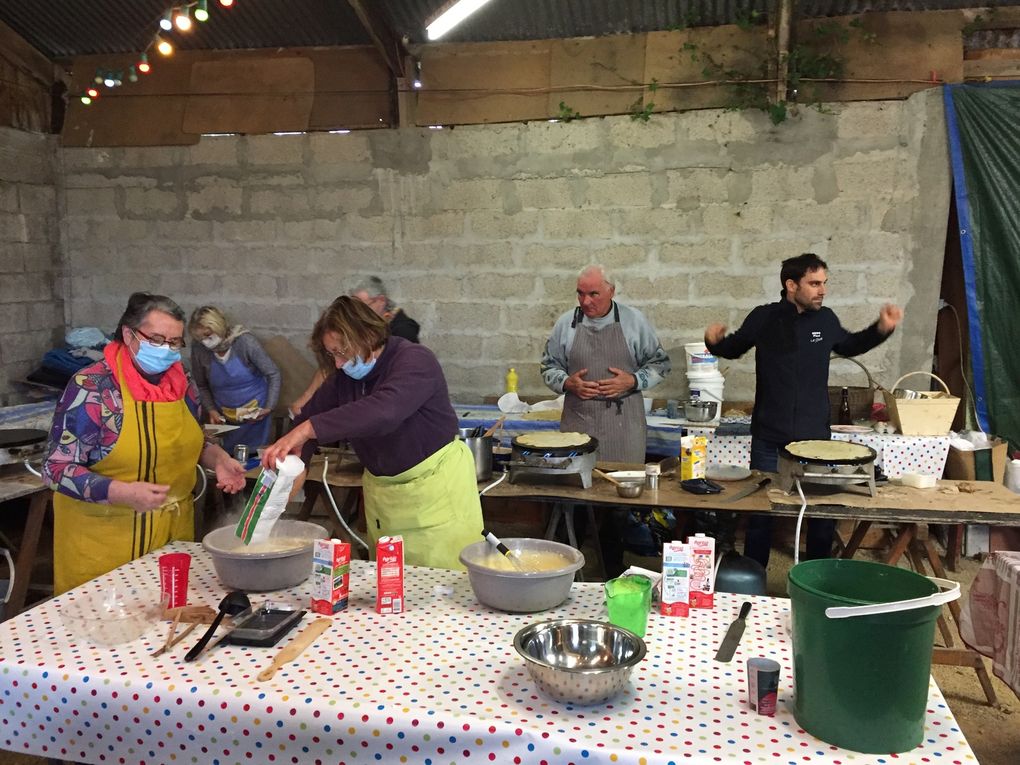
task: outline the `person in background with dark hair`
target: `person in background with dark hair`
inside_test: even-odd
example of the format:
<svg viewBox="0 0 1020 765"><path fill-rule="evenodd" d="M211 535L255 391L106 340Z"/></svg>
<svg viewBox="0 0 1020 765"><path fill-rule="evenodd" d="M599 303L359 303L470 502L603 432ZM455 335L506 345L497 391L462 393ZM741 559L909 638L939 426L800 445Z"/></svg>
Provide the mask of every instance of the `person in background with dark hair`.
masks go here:
<svg viewBox="0 0 1020 765"><path fill-rule="evenodd" d="M408 316L401 308L397 307L388 295L381 279L376 276L370 276L359 282L348 294L367 305L388 324L390 336L403 338L413 343L419 343L419 324ZM331 362L328 366L318 369L305 391L290 406L291 414L297 415L329 374L332 367Z"/></svg>
<svg viewBox="0 0 1020 765"><path fill-rule="evenodd" d="M183 310L168 297L146 293L132 294L112 340L104 349L104 359L80 371L69 382L55 410L43 473L44 481L54 492L54 591L57 595L175 540L194 540L194 509L192 495L198 464L215 471L218 488L233 494L245 487L244 468L221 448L203 439L198 392L180 363L180 350L185 347Z"/></svg>
<svg viewBox="0 0 1020 765"><path fill-rule="evenodd" d="M280 371L255 337L241 325L228 326L226 318L220 310L212 306L203 306L194 311L189 322L189 333L196 342L191 351L192 370L204 410L213 424L228 423L239 427L222 435L221 440L224 449L231 453L238 444L246 444L252 453L267 442L269 436L270 416L278 400L281 383Z"/></svg>
<svg viewBox="0 0 1020 765"><path fill-rule="evenodd" d="M348 440L364 467L363 486L367 529L373 544L382 536L403 535L407 564L462 570L458 557L462 548L481 538L482 518L473 458L464 442L457 439L458 420L450 402L446 380L436 356L427 348L390 335L386 321L357 299L342 295L323 313L313 329L311 344L322 365L331 361L335 369L302 410L291 431L263 452L263 465L269 469L290 453L299 454L307 465L318 443Z"/></svg>
<svg viewBox="0 0 1020 765"><path fill-rule="evenodd" d="M830 353L851 357L867 352L885 341L903 319L902 308L888 304L881 307L877 321L863 330L852 334L843 328L833 310L823 307L828 276L826 263L814 253L806 253L783 261L780 276L782 290L779 301L753 308L737 331L727 336L725 325L718 323L708 326L703 337L711 354L733 360L755 347L756 389L751 428L751 468L772 473L777 470L779 449L793 441L830 439L828 384ZM767 567L771 545L771 516L757 514L750 519L745 538L745 555ZM808 518L806 559L830 557L835 524L831 519Z"/></svg>

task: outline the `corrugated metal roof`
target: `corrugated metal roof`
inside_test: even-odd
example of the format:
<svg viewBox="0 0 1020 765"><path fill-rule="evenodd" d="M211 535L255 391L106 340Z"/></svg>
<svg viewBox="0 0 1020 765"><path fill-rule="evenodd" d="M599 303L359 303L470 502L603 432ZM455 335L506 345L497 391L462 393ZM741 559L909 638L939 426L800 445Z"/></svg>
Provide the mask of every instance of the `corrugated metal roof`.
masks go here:
<svg viewBox="0 0 1020 765"><path fill-rule="evenodd" d="M600 36L732 23L754 12L765 15L776 0L492 0L444 39L462 42L501 41ZM0 18L47 56L58 60L86 54L115 54L141 50L153 39L161 13L176 3L172 0L0 0ZM370 44L370 40L347 0L235 0L233 8L222 9L216 0L209 0L210 22L195 25L193 33L172 35L181 49L229 49ZM797 0L797 16L804 18L862 14L871 11L917 11L973 7L978 0ZM361 0L387 19L396 35L417 43L426 43L424 26L445 0ZM1020 0L1007 0L997 5L1020 5Z"/></svg>

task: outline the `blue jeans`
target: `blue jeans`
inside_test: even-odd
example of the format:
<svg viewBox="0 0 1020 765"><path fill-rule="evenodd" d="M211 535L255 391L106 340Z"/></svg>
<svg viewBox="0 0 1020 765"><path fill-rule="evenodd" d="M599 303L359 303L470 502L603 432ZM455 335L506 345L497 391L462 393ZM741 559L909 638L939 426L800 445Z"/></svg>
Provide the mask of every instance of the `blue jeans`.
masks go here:
<svg viewBox="0 0 1020 765"><path fill-rule="evenodd" d="M772 516L757 514L750 517L745 533L744 555L760 563L763 567L767 567L771 548ZM807 518L807 543L806 554L803 559L807 560L830 557L835 529L835 519ZM785 444L770 441L752 436L750 464L752 469L768 472L776 472L778 465L778 452ZM795 543L799 545L799 538Z"/></svg>

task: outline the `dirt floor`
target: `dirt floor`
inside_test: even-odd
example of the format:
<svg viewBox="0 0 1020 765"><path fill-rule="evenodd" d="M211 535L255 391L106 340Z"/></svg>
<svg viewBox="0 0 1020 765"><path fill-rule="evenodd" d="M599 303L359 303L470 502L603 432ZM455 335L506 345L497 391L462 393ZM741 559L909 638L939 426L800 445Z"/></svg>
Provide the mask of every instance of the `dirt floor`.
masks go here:
<svg viewBox="0 0 1020 765"><path fill-rule="evenodd" d="M999 678L991 677L999 701L995 707L988 705L976 674L973 668L933 666L933 674L960 726L981 765L1020 765L1020 699ZM780 522L776 538L782 540L785 532L786 544L779 542L771 558L768 573L768 594L786 598L787 575L792 563L792 530L784 527ZM948 576L961 582L965 594L980 567L980 561L962 558L959 571ZM491 524L495 532L502 536L541 536L541 529L497 522ZM39 758L0 751L0 765L46 765L49 761ZM584 570L586 580L591 581L600 579L594 552L587 540L583 545L588 563ZM657 568L657 559L634 556L627 553L625 563ZM860 557L882 558L883 549L862 550ZM941 637L936 631L936 644L942 645ZM985 664L991 676L991 663L985 659ZM951 622L951 616L947 607L945 615Z"/></svg>

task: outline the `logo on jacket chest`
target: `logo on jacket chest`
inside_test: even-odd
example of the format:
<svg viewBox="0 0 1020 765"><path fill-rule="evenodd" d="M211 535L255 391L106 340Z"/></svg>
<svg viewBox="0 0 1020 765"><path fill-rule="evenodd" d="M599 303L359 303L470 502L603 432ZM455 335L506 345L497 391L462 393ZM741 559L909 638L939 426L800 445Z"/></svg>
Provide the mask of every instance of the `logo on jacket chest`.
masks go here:
<svg viewBox="0 0 1020 765"><path fill-rule="evenodd" d="M822 331L811 331L810 336L809 343L817 343L823 340Z"/></svg>

